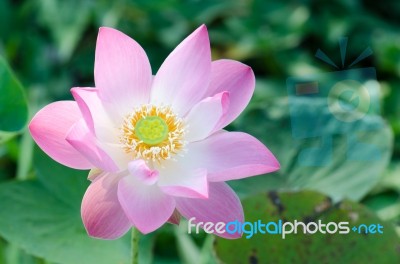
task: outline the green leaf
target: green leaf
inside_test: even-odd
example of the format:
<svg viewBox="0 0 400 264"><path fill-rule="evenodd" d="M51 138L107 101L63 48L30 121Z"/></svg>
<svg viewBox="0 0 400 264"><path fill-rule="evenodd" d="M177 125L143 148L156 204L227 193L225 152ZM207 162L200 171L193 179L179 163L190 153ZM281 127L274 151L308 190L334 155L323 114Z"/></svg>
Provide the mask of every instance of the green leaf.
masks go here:
<svg viewBox="0 0 400 264"><path fill-rule="evenodd" d="M37 178L46 189L53 193L54 196L65 203L78 209L80 208L80 204L84 193L90 183L87 179L88 171L70 169L54 161L46 154L36 146L34 152L34 157L33 162L35 170L37 173Z"/></svg>
<svg viewBox="0 0 400 264"><path fill-rule="evenodd" d="M88 183L86 178L87 172L73 170L62 166L53 161L36 148L34 163L39 175L39 180L32 180L20 182L11 182L0 185L0 235L12 243L17 245L29 253L46 259L52 262L67 264L85 263L90 264L128 263L130 258L130 249L128 237L112 241L99 240L88 237L82 223L80 215L80 203Z"/></svg>
<svg viewBox="0 0 400 264"><path fill-rule="evenodd" d="M280 234L255 234L249 239L243 238L235 240L228 240L216 237L214 247L217 257L224 263L400 263L400 252L397 250L400 244L400 240L397 236L392 225L381 220L364 206L347 200L333 205L331 200L325 196L315 192L306 191L290 193L266 193L251 197L243 201L246 218L246 221L253 222L260 220L264 223L272 221L276 222L280 220L292 222L296 220L307 223L320 221L324 223L335 222L349 222L349 228L363 224L381 224L383 228L383 234L369 234L354 232L350 229L349 234L323 234L319 233L311 234L304 234L301 226L299 226L297 234L287 234L283 240Z"/></svg>
<svg viewBox="0 0 400 264"><path fill-rule="evenodd" d="M323 128L326 135L332 135L332 143L331 148L322 153L313 153L303 156L303 162L312 162L316 158L326 157L329 162L316 166L305 165L298 160L303 150L321 147L321 137L313 137L302 139L297 139L292 136L291 122L287 100L283 99L268 103L256 103L250 106L233 125L234 130L245 131L259 139L275 154L281 164L281 168L277 173L230 182L231 186L243 197L267 190L315 190L326 194L335 200L339 200L345 197L354 200L359 200L376 185L389 162L393 146L393 136L391 130L381 117L372 114L366 116L357 122L342 125L324 107L324 99L291 100L292 113L302 113L306 116L311 113L321 113L319 127ZM366 143L375 148L378 154L374 159L368 160L369 151L362 151L352 152L356 159L361 157L360 161L348 158L348 140L352 131L357 131L356 136L361 143ZM302 124L307 125L307 118ZM308 128L311 132L315 127Z"/></svg>
<svg viewBox="0 0 400 264"><path fill-rule="evenodd" d="M0 260L0 264L44 264L42 260L34 257L34 256L28 254L23 250L13 244L6 244L4 248L4 262L1 262L1 260Z"/></svg>
<svg viewBox="0 0 400 264"><path fill-rule="evenodd" d="M4 59L0 57L0 128L0 143L4 142L13 136L17 132L23 129L26 124L28 116L28 109L26 97L23 89L21 85L14 75Z"/></svg>

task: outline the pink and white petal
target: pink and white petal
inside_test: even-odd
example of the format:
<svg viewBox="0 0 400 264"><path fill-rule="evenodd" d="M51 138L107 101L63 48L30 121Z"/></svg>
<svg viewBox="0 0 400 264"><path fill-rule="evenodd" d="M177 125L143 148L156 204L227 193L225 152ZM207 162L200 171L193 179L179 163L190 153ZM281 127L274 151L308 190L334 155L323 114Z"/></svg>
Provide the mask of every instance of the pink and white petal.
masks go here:
<svg viewBox="0 0 400 264"><path fill-rule="evenodd" d="M210 222L214 223L222 222L226 224L232 221L244 222L244 216L243 209L239 199L235 193L226 183L221 182L219 183L210 183L209 188L209 199L176 198L176 203L177 209L183 216L189 220L194 217L195 218L194 223L204 222ZM226 232L218 235L214 228L214 234L225 238L232 239L242 237L239 233L230 234Z"/></svg>
<svg viewBox="0 0 400 264"><path fill-rule="evenodd" d="M211 65L211 78L209 87L206 96L212 96L218 93L225 91L229 92L230 98L230 102L228 111L225 116L224 120L218 126L216 130L223 128L237 118L247 105L249 102L253 94L255 86L255 77L251 67L248 66L237 61L224 59L222 60L213 61Z"/></svg>
<svg viewBox="0 0 400 264"><path fill-rule="evenodd" d="M114 172L118 171L118 167L110 156L100 147L96 138L90 132L84 120L80 119L79 121L72 126L66 137L66 141L72 146L96 167L108 172Z"/></svg>
<svg viewBox="0 0 400 264"><path fill-rule="evenodd" d="M126 169L128 163L131 159L123 150L118 139L118 135L120 132L118 128L119 127L118 123L122 120L114 120L110 118L103 105L99 97L99 93L97 88L72 88L71 92L78 104L91 133L94 134L97 139L97 143L101 149L105 151L113 160L118 167L122 170Z"/></svg>
<svg viewBox="0 0 400 264"><path fill-rule="evenodd" d="M188 114L185 119L188 126L188 132L185 138L188 142L191 142L201 140L207 137L214 132L214 128L223 120L229 106L229 92L223 92L210 97L206 98L201 101L194 106Z"/></svg>
<svg viewBox="0 0 400 264"><path fill-rule="evenodd" d="M146 185L142 183L133 176L127 176L120 180L118 187L118 199L125 213L136 228L145 234L149 233L157 229L167 222L173 213L175 208L175 201L173 197L163 193L157 185Z"/></svg>
<svg viewBox="0 0 400 264"><path fill-rule="evenodd" d="M120 178L118 175L107 173L103 173L90 184L83 198L81 208L81 214L84 225L88 234L93 237L105 239L115 239L120 237L126 233L132 226L132 224L125 214L119 202L117 194L118 182Z"/></svg>
<svg viewBox="0 0 400 264"><path fill-rule="evenodd" d="M158 170L160 174L158 185L164 193L177 197L196 198L204 199L208 198L208 189L207 170L202 168L191 168L185 167L185 164L175 161L165 161L162 165ZM183 162L185 161L181 160Z"/></svg>
<svg viewBox="0 0 400 264"><path fill-rule="evenodd" d="M208 172L208 181L215 182L239 179L272 172L280 169L280 164L268 148L263 145L260 141L248 134L239 132L230 132L222 131L213 135L202 141L195 142L188 144L188 151L185 157L187 166L193 167L206 168Z"/></svg>
<svg viewBox="0 0 400 264"><path fill-rule="evenodd" d="M152 73L149 61L145 52L139 44L131 38L119 31L111 28L103 27L99 30L96 47L95 62L95 82L96 86L99 90L100 97L107 110L115 117L123 117L137 105L148 103L152 79Z"/></svg>
<svg viewBox="0 0 400 264"><path fill-rule="evenodd" d="M110 143L98 142L99 147L105 151L112 158L114 162L120 170L127 170L129 162L133 160L132 154L126 153L123 148L123 146L119 143Z"/></svg>
<svg viewBox="0 0 400 264"><path fill-rule="evenodd" d="M131 176L135 176L138 180L147 185L151 185L158 181L159 176L159 172L157 170L153 170L149 168L144 160L135 160L130 162L128 165L128 170Z"/></svg>
<svg viewBox="0 0 400 264"><path fill-rule="evenodd" d="M89 161L65 140L67 133L76 122L82 118L82 116L76 103L72 101L59 101L48 105L43 108L34 116L29 125L29 129L32 136L35 141L42 150L54 160L66 166L77 169L89 169L94 167Z"/></svg>
<svg viewBox="0 0 400 264"><path fill-rule="evenodd" d="M93 104L93 101L90 95L92 92L90 89L96 90L93 88L72 88L71 90L71 94L72 94L78 106L87 125L87 126L92 133L95 134L94 123L92 115L92 113L96 112L96 109L90 109L93 108L89 106L92 106L96 108L97 108L95 104Z"/></svg>
<svg viewBox="0 0 400 264"><path fill-rule="evenodd" d="M99 90L96 88L80 88L76 87L71 89L71 92L80 109L84 119L86 123L92 134L94 134L100 141L105 142L116 143L118 137L116 136L117 132L117 128L119 124L123 120L114 120L110 118L103 105L99 97Z"/></svg>
<svg viewBox="0 0 400 264"><path fill-rule="evenodd" d="M179 116L184 116L190 108L203 98L208 86L210 77L211 63L210 43L206 26L202 25L178 45L172 53L167 58L161 66L153 80L151 95L151 103L158 104L172 105L173 108Z"/></svg>

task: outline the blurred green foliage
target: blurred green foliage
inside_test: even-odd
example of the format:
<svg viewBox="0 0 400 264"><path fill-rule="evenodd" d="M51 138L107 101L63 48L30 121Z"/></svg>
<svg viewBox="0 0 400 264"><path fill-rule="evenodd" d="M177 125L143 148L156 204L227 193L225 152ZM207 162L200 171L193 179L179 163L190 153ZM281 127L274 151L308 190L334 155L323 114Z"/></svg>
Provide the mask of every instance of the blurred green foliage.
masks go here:
<svg viewBox="0 0 400 264"><path fill-rule="evenodd" d="M114 242L95 241L86 237L79 218L79 204L86 183L84 174L59 167L34 148L29 133L21 131L26 121L26 97L32 114L49 102L72 98L68 90L75 86L93 86L93 71L96 34L100 26L112 26L131 36L143 46L149 57L154 73L172 50L184 37L201 24L206 24L210 35L213 59L226 58L242 61L252 67L257 77L256 92L247 110L229 129L246 131L256 136L269 146L282 162L281 173L231 183L233 187L247 200L257 192L312 189L338 199L349 197L367 206L354 204L355 209L364 212L375 221L376 217L388 224L388 230L399 229L400 217L399 195L400 191L400 19L400 1L390 0L381 3L370 0L301 1L277 0L268 1L256 0L221 1L205 0L182 1L174 0L139 1L73 0L0 0L0 56L6 60L0 63L0 139L8 142L0 144L0 237L0 264L99 263L123 263L129 257L124 239ZM343 36L349 37L346 60L346 66L370 45L374 54L353 67L376 67L380 90L381 114L385 124L384 131L367 139L383 147L385 158L380 164L347 164L339 157L331 167L306 169L295 166L300 146L295 143L290 134L286 86L287 77L335 71L336 69L316 59L314 55L319 47L340 66L338 39ZM141 262L146 263L213 263L212 238L204 235L190 237L182 230L167 226L141 240ZM352 263L351 259L337 254L344 243L332 247L332 259L315 258L313 263ZM392 237L374 241L377 245L398 244L400 239ZM303 193L293 195L283 194L288 203L307 198ZM290 244L293 251L304 252L301 238ZM26 92L25 96L16 80L6 64L10 65ZM272 258L278 263L288 263L287 255ZM317 238L312 242L317 251L325 242ZM267 243L261 237L248 243ZM383 250L372 257L377 259L387 253ZM70 246L71 240L76 239L76 245ZM250 215L253 209L246 208Z"/></svg>

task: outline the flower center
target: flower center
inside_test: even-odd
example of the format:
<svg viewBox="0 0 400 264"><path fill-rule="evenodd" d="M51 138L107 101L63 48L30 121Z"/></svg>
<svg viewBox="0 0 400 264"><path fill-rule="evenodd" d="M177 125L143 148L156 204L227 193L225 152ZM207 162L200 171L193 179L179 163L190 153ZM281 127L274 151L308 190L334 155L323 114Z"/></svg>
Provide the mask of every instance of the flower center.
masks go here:
<svg viewBox="0 0 400 264"><path fill-rule="evenodd" d="M174 155L184 148L185 144L184 140L185 128L183 120L176 115L175 114L170 107L163 106L161 107L157 107L153 105L143 105L143 106L135 108L133 112L126 116L121 129L120 141L126 153L132 154L135 159L141 159L158 161L169 159Z"/></svg>
<svg viewBox="0 0 400 264"><path fill-rule="evenodd" d="M149 116L141 119L136 123L135 128L135 133L140 140L149 145L156 145L164 141L168 136L168 127L166 123L163 119L158 116Z"/></svg>

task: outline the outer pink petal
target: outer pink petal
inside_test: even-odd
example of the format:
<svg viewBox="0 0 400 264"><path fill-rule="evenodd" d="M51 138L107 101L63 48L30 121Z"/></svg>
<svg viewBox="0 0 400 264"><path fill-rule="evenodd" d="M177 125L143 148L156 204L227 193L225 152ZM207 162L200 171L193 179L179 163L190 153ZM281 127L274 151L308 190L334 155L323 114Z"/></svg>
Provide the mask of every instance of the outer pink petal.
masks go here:
<svg viewBox="0 0 400 264"><path fill-rule="evenodd" d="M185 118L188 126L188 133L186 136L186 140L190 142L201 140L205 138L211 134L214 130L214 129L224 117L229 106L229 96L228 92L223 92L215 95L215 96L204 99L194 106Z"/></svg>
<svg viewBox="0 0 400 264"><path fill-rule="evenodd" d="M153 83L151 97L151 102L157 104L163 103L168 105L171 104L175 110L180 116L184 116L190 108L203 98L209 83L211 64L210 45L206 26L202 25L177 46L173 52L169 55L162 65L154 78Z"/></svg>
<svg viewBox="0 0 400 264"><path fill-rule="evenodd" d="M73 124L82 118L80 111L76 103L72 101L60 101L48 105L39 111L33 118L29 125L30 132L33 138L40 148L56 161L66 166L77 169L89 169L94 166L65 140L67 133Z"/></svg>
<svg viewBox="0 0 400 264"><path fill-rule="evenodd" d="M117 130L116 126L105 110L103 105L99 97L99 93L98 89L94 88L80 88L76 87L71 89L71 92L78 105L80 109L84 119L91 133L95 135L99 140L107 142L115 143L116 141L115 135Z"/></svg>
<svg viewBox="0 0 400 264"><path fill-rule="evenodd" d="M121 32L111 28L102 27L99 31L96 47L95 66L95 83L100 92L100 96L108 111L112 113L116 116L122 117L128 113L136 106L141 104L148 103L152 77L151 67L146 54L139 44L129 37Z"/></svg>
<svg viewBox="0 0 400 264"><path fill-rule="evenodd" d="M249 102L254 91L255 85L255 77L252 69L248 66L239 62L231 60L227 60L219 60L212 62L211 71L211 81L206 95L211 96L224 91L228 91L230 96L230 102L228 111L222 123L215 129L218 130L224 127L230 123L242 112Z"/></svg>
<svg viewBox="0 0 400 264"><path fill-rule="evenodd" d="M143 233L148 233L157 229L165 223L166 223L173 213L175 208L175 200L170 196L163 193L157 185L145 185L132 176L128 176L120 180L118 187L118 198L123 209L128 217L135 226L137 228Z"/></svg>
<svg viewBox="0 0 400 264"><path fill-rule="evenodd" d="M158 184L163 192L170 195L178 197L195 198L199 198L203 199L208 198L208 189L207 170L202 168L194 169L187 169L177 164L175 166L170 164L165 166L167 167L160 169L160 179Z"/></svg>
<svg viewBox="0 0 400 264"><path fill-rule="evenodd" d="M94 122L92 115L92 113L95 113L97 109L97 107L94 103L91 94L98 89L93 88L73 88L72 87L71 92L75 100L76 101L84 119L91 133L95 135Z"/></svg>
<svg viewBox="0 0 400 264"><path fill-rule="evenodd" d="M120 237L126 233L132 226L132 225L122 209L118 200L117 193L117 189L119 177L112 174L104 173L93 181L87 190L82 200L81 213L83 222L88 234L93 237L105 239L115 239Z"/></svg>
<svg viewBox="0 0 400 264"><path fill-rule="evenodd" d="M243 222L244 218L243 209L240 200L232 189L227 184L220 182L222 183L210 183L209 190L209 199L198 199L176 198L176 205L178 210L183 216L189 220L194 216L196 220L192 223L207 222L215 223L220 222L227 223L233 221L238 221ZM233 239L241 237L241 234L230 234L226 232L222 234L215 234L225 238Z"/></svg>
<svg viewBox="0 0 400 264"><path fill-rule="evenodd" d="M280 167L279 163L272 153L259 141L255 138L245 133L237 132L232 132L220 131L222 132L216 133L204 140L192 143L188 145L188 152L185 157L186 163L193 163L187 166L203 168L206 168L208 172L208 180L217 182L238 179L268 173L278 170Z"/></svg>
<svg viewBox="0 0 400 264"><path fill-rule="evenodd" d="M82 119L75 123L67 134L66 141L69 143L88 160L98 168L108 172L114 172L118 171L118 166L114 162L110 156L100 147L98 141L94 136L89 130L86 124L83 119Z"/></svg>
<svg viewBox="0 0 400 264"><path fill-rule="evenodd" d="M120 169L123 170L127 168L127 164L131 159L128 154L125 153L121 147L117 136L120 132L119 127L110 117L103 105L98 95L99 91L95 88L72 88L71 91L82 113L86 123L91 132L101 144L101 149L109 155Z"/></svg>

